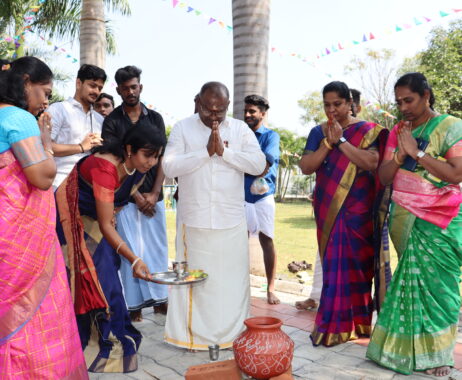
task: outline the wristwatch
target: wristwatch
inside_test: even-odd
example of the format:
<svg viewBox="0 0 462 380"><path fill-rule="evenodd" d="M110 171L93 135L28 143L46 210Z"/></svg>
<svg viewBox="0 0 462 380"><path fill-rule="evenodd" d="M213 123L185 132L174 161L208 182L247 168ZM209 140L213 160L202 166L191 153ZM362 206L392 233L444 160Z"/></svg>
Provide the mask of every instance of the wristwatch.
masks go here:
<svg viewBox="0 0 462 380"><path fill-rule="evenodd" d="M420 150L419 150L416 155L416 161L418 161L427 154L424 151Z"/></svg>
<svg viewBox="0 0 462 380"><path fill-rule="evenodd" d="M341 146L339 145L346 142L347 142L346 138L345 138L342 136L341 136L338 141L338 142L334 144L337 147Z"/></svg>

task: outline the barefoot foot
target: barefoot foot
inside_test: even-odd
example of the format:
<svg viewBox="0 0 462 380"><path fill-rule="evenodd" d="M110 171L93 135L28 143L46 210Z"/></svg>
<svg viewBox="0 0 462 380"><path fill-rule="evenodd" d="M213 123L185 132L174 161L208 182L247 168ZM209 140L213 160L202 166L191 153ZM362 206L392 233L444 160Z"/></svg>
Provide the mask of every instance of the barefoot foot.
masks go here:
<svg viewBox="0 0 462 380"><path fill-rule="evenodd" d="M432 368L425 371L426 374L435 376L440 377L447 376L451 372L451 368L448 366L442 366L440 367Z"/></svg>
<svg viewBox="0 0 462 380"><path fill-rule="evenodd" d="M130 318L132 322L141 322L143 320L142 315L142 311L140 310L136 310L138 311L131 311L130 314Z"/></svg>
<svg viewBox="0 0 462 380"><path fill-rule="evenodd" d="M275 305L280 303L280 301L278 297L271 291L267 291L267 300L268 304L270 304Z"/></svg>
<svg viewBox="0 0 462 380"><path fill-rule="evenodd" d="M167 313L168 307L168 303L162 303L162 304L154 306L153 307L154 313L157 314L161 314L166 315Z"/></svg>
<svg viewBox="0 0 462 380"><path fill-rule="evenodd" d="M310 298L304 301L297 301L295 304L296 309L299 310L306 310L313 309L318 307L318 303L314 300Z"/></svg>

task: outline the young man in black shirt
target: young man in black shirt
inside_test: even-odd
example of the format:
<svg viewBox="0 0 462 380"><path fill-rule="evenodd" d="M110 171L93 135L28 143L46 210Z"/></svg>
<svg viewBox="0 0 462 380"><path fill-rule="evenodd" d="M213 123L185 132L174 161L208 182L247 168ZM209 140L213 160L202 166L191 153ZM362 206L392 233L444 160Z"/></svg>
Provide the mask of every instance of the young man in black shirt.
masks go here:
<svg viewBox="0 0 462 380"><path fill-rule="evenodd" d="M162 169L161 158L159 163L147 172L144 184L134 193L130 203L121 210L117 216L117 230L124 240L129 242L130 247L148 266L152 272L168 271L168 258L165 213L162 190L162 185L165 177ZM117 91L123 103L104 119L102 131L102 137L105 142L120 142L128 129L146 125L165 134L165 126L162 116L158 113L147 108L140 100L140 95L144 86L140 83L141 70L134 66L126 66L116 71L115 80L117 84ZM155 311L165 312L167 303L167 286L150 283L133 278L132 271L129 263L122 258L120 271L127 304L133 322L142 320L141 309L153 305Z"/></svg>

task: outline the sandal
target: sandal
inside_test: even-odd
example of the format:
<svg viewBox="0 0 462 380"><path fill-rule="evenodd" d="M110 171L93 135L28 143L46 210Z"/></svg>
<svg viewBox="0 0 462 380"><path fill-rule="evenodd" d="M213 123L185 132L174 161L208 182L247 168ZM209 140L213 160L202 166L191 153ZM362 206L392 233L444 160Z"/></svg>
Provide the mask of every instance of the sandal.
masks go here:
<svg viewBox="0 0 462 380"><path fill-rule="evenodd" d="M290 272L292 273L296 273L302 269L299 264L294 261L290 262L287 267Z"/></svg>

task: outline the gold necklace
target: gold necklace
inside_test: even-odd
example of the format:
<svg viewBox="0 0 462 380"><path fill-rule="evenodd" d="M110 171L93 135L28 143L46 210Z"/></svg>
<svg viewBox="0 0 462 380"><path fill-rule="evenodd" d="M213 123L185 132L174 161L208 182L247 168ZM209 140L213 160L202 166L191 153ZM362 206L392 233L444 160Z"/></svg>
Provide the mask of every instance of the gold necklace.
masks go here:
<svg viewBox="0 0 462 380"><path fill-rule="evenodd" d="M424 126L420 132L417 138L420 138L422 134L425 130L430 119L434 118L433 117L431 114L425 123Z"/></svg>

